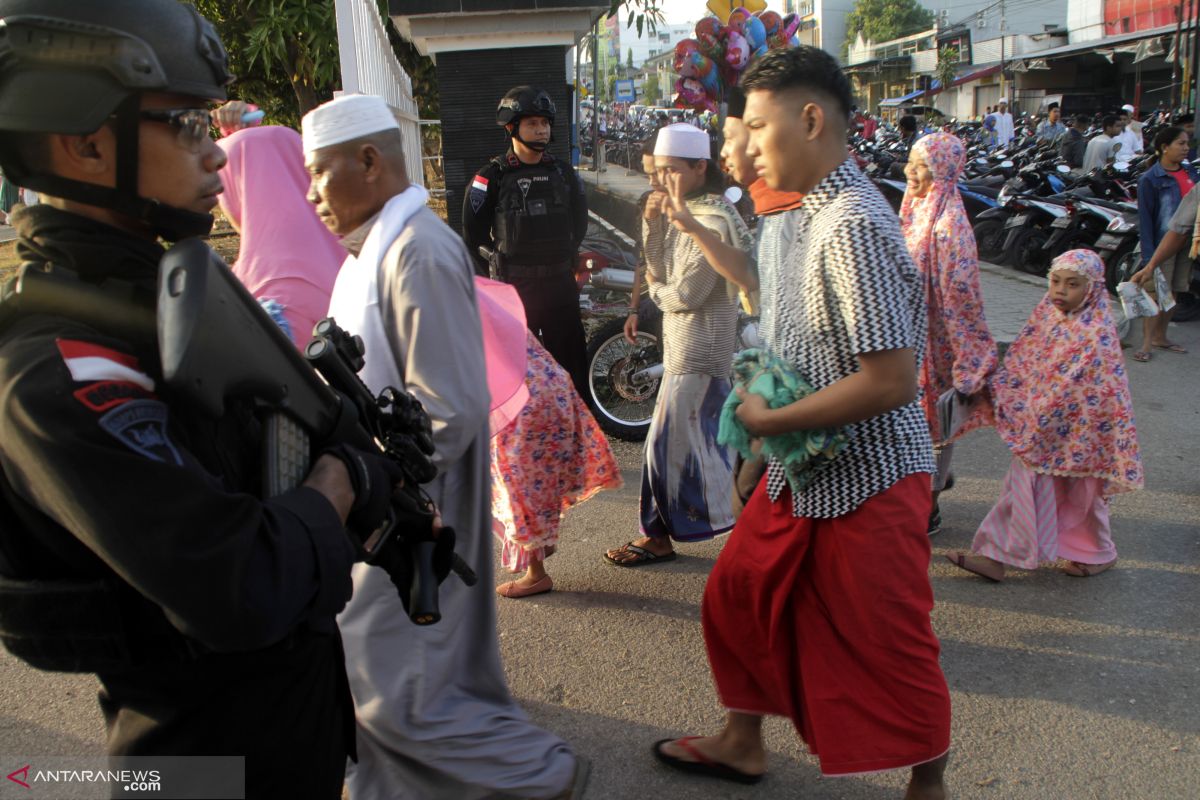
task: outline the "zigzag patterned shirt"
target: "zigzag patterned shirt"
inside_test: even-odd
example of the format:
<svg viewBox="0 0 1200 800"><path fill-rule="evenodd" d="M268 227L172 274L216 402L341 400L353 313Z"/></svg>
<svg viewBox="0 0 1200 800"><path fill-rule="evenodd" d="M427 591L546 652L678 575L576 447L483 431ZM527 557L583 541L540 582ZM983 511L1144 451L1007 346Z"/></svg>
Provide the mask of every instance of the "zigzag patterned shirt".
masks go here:
<svg viewBox="0 0 1200 800"><path fill-rule="evenodd" d="M920 366L926 340L926 309L918 272L906 248L895 212L851 160L847 160L810 191L794 217L796 228L792 246L777 258L760 260L759 269L771 291L762 296L764 314L772 320L765 343L771 353L793 365L818 390L858 371L857 354L904 348L913 349ZM843 516L909 474L934 471L932 441L918 400L900 408L849 426L850 440L846 449L799 494L793 494L793 514L798 517L829 518ZM773 459L768 468L767 496L776 501L787 485L782 465Z"/></svg>

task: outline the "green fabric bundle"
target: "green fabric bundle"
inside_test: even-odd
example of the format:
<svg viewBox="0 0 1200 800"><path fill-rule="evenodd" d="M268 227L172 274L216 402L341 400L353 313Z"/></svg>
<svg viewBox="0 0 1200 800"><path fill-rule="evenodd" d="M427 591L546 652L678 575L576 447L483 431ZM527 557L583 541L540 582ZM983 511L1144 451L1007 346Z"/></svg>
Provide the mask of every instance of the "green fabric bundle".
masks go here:
<svg viewBox="0 0 1200 800"><path fill-rule="evenodd" d="M732 447L748 459L754 456L750 448L752 438L736 415L736 410L741 401L735 389L742 387L765 398L770 409L781 408L814 392L813 387L788 364L759 349L748 349L736 355L733 363L734 389L724 403L719 420L718 442ZM782 463L792 493L799 493L846 445L848 438L844 429L825 428L795 431L762 439L761 456Z"/></svg>

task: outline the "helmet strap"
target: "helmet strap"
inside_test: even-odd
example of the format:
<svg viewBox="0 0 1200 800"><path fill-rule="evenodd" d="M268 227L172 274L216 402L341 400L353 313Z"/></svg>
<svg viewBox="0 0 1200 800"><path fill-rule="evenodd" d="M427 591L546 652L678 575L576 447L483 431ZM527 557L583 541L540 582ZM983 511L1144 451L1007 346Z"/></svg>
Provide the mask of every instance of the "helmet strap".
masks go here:
<svg viewBox="0 0 1200 800"><path fill-rule="evenodd" d="M138 192L140 121L140 99L138 93L132 93L115 110L115 134L117 143L116 186L112 188L49 174L10 175L15 181L36 191L90 205L110 209L143 222L158 236L168 241L178 241L185 238L209 235L214 221L213 216L165 205L158 201L141 197Z"/></svg>
<svg viewBox="0 0 1200 800"><path fill-rule="evenodd" d="M524 140L519 133L520 121L519 119L511 123L511 128L509 132L511 138L519 142L530 149L539 152L544 152L553 141L553 130L551 127L551 138L546 142L532 142Z"/></svg>

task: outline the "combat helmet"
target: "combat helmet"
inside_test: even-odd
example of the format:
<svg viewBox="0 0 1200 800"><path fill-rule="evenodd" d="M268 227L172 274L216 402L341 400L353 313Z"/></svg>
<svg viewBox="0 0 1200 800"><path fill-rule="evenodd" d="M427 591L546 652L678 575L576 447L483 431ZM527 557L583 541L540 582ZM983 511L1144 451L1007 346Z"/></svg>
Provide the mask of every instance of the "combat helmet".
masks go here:
<svg viewBox="0 0 1200 800"><path fill-rule="evenodd" d="M227 54L214 27L190 5L174 0L108 0L99 3L74 0L0 0L0 168L16 184L63 198L111 209L147 222L160 236L173 240L210 231L212 216L172 207L138 195L139 96L146 91L176 93L214 101L226 100L225 87L231 82ZM81 135L93 132L111 118L117 138L117 178L115 188L62 178L26 161L16 143L19 134L36 133Z"/></svg>

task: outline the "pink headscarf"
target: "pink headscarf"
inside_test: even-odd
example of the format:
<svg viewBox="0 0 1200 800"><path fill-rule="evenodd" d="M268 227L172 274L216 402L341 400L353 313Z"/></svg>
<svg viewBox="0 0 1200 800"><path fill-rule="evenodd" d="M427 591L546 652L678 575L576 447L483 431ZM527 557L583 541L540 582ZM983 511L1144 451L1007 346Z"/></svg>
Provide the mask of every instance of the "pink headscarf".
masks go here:
<svg viewBox="0 0 1200 800"><path fill-rule="evenodd" d="M1051 475L1102 478L1105 496L1142 487L1144 479L1133 410L1118 333L1112 320L1101 258L1089 250L1072 250L1053 260L1051 272L1068 270L1088 277L1090 289L1082 304L1072 312L1062 312L1050 302L1049 294L1036 306L1020 335L1008 350L1003 366L992 379L997 429L1015 457L1034 472Z"/></svg>
<svg viewBox="0 0 1200 800"><path fill-rule="evenodd" d="M528 401L529 395L526 383L527 359L527 325L523 305L516 290L512 286L477 276L475 280L476 294L482 328L488 385L491 401L489 419L490 435L494 437L515 420Z"/></svg>
<svg viewBox="0 0 1200 800"><path fill-rule="evenodd" d="M928 312L928 341L920 379L923 405L935 444L943 442L936 410L937 399L952 388L967 396L986 390L986 377L997 367L997 349L986 322L980 286L976 242L956 184L965 163L965 146L955 135L935 132L917 141L911 154L926 161L934 181L925 197L916 197L907 190L900 209L900 221L908 249L922 275ZM994 424L990 402L976 402L955 439L974 429Z"/></svg>
<svg viewBox="0 0 1200 800"><path fill-rule="evenodd" d="M271 299L281 305L295 343L301 348L309 341L313 324L326 315L334 282L347 253L325 227L306 198L310 180L304 168L300 134L287 127L265 126L240 130L218 141L229 160L220 173L225 189L219 197L221 208L241 233L241 242L238 260L232 267L234 273L257 299Z"/></svg>

